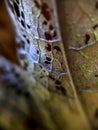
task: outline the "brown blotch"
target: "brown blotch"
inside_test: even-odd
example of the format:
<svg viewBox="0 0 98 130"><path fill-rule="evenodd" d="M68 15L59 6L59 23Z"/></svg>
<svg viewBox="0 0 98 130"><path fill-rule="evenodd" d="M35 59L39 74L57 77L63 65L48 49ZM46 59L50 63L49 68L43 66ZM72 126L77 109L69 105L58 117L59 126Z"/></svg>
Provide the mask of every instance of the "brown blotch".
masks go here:
<svg viewBox="0 0 98 130"><path fill-rule="evenodd" d="M98 26L98 24L97 24L93 26L94 31Z"/></svg>
<svg viewBox="0 0 98 130"><path fill-rule="evenodd" d="M46 25L47 25L47 21L44 21L43 24Z"/></svg>
<svg viewBox="0 0 98 130"><path fill-rule="evenodd" d="M50 75L49 76L50 79L55 80L55 78Z"/></svg>
<svg viewBox="0 0 98 130"><path fill-rule="evenodd" d="M52 37L50 33L46 32L45 33L45 38L48 40L52 40Z"/></svg>
<svg viewBox="0 0 98 130"><path fill-rule="evenodd" d="M43 2L42 6L41 10L42 8L42 12L43 16L47 19L45 20L50 20L51 18L51 17L50 13L48 9L50 8L48 6L45 2L44 4Z"/></svg>
<svg viewBox="0 0 98 130"><path fill-rule="evenodd" d="M85 44L88 44L89 39L90 41L90 36L91 35L87 34L85 36Z"/></svg>
<svg viewBox="0 0 98 130"><path fill-rule="evenodd" d="M61 84L61 82L57 80L54 82L59 85Z"/></svg>
<svg viewBox="0 0 98 130"><path fill-rule="evenodd" d="M58 51L61 51L61 49L57 46L52 47Z"/></svg>
<svg viewBox="0 0 98 130"><path fill-rule="evenodd" d="M61 86L61 90L63 95L66 95L66 89L65 88Z"/></svg>
<svg viewBox="0 0 98 130"><path fill-rule="evenodd" d="M54 30L53 37L56 37L57 36L57 32L55 31Z"/></svg>
<svg viewBox="0 0 98 130"><path fill-rule="evenodd" d="M51 51L51 45L49 44L48 43L46 47L44 47L48 50L46 51Z"/></svg>
<svg viewBox="0 0 98 130"><path fill-rule="evenodd" d="M53 30L53 26L54 25L50 24L49 29L52 30Z"/></svg>
<svg viewBox="0 0 98 130"><path fill-rule="evenodd" d="M35 6L40 9L40 7L39 3L35 0L34 0Z"/></svg>
<svg viewBox="0 0 98 130"><path fill-rule="evenodd" d="M98 2L96 2L95 7L97 10L98 8Z"/></svg>

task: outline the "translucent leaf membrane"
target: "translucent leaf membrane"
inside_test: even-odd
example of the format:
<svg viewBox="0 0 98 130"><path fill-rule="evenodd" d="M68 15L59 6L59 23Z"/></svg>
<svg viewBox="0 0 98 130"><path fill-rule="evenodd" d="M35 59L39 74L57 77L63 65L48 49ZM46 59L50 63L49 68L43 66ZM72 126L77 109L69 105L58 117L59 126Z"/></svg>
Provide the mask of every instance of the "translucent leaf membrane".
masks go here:
<svg viewBox="0 0 98 130"><path fill-rule="evenodd" d="M67 4L69 8L65 8L65 12L66 18L68 22L69 23L65 23L70 27L69 33L71 34L68 40L69 40L70 43L68 47L69 49L80 50L91 45L95 44L98 40L98 16L97 18L98 14L98 7L96 7L96 3L98 3L94 0L93 1L91 0L89 2L84 0L82 1L75 2L73 1L65 1L69 4ZM73 11L71 14L70 11L73 10Z"/></svg>
<svg viewBox="0 0 98 130"><path fill-rule="evenodd" d="M53 72L59 74L66 74L66 68L63 57L62 51L60 47L61 42L60 37L58 23L56 13L56 11L52 4L54 4L52 0L49 2L46 0L28 0L30 1L23 0L19 1L21 0L16 1L14 0L10 0L8 1L8 5L10 8L11 13L13 13L14 24L15 22L18 37L24 42L24 47L23 49L28 56L30 56L30 59L32 59L32 62L37 63L45 69L50 72Z"/></svg>

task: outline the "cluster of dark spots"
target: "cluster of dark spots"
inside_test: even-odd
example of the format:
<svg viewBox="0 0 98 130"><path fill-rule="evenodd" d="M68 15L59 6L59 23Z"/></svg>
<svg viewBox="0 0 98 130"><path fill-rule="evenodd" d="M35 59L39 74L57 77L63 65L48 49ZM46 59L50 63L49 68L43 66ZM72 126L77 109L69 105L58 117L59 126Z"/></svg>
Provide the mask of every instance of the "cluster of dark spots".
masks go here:
<svg viewBox="0 0 98 130"><path fill-rule="evenodd" d="M39 3L35 0L34 0L35 6L40 9L40 7Z"/></svg>
<svg viewBox="0 0 98 130"><path fill-rule="evenodd" d="M49 11L49 7L48 7L47 3L43 3L41 9L43 15L46 19L47 20L49 21L51 19L51 15Z"/></svg>
<svg viewBox="0 0 98 130"><path fill-rule="evenodd" d="M98 0L95 5L95 8L98 9Z"/></svg>
<svg viewBox="0 0 98 130"><path fill-rule="evenodd" d="M45 38L48 40L52 40L52 37L50 33L49 32L45 32Z"/></svg>
<svg viewBox="0 0 98 130"><path fill-rule="evenodd" d="M22 19L21 22L21 23L24 28L25 28L25 23Z"/></svg>
<svg viewBox="0 0 98 130"><path fill-rule="evenodd" d="M19 6L15 3L17 2L13 2L14 7L17 17L21 17L20 16Z"/></svg>
<svg viewBox="0 0 98 130"><path fill-rule="evenodd" d="M90 35L88 34L86 34L85 37L85 44L89 44L88 43L90 39Z"/></svg>
<svg viewBox="0 0 98 130"><path fill-rule="evenodd" d="M44 20L43 25L47 25L47 21L45 21Z"/></svg>
<svg viewBox="0 0 98 130"><path fill-rule="evenodd" d="M55 37L57 36L57 32L55 30L52 35L51 32L46 32L44 33L45 37L47 40L51 40ZM50 31L53 30L53 26L52 25L49 27Z"/></svg>
<svg viewBox="0 0 98 130"><path fill-rule="evenodd" d="M66 95L66 91L64 87L61 85L56 85L56 89L62 92L63 95Z"/></svg>
<svg viewBox="0 0 98 130"><path fill-rule="evenodd" d="M57 80L54 82L58 85L60 85L62 83L58 80Z"/></svg>
<svg viewBox="0 0 98 130"><path fill-rule="evenodd" d="M94 114L95 118L98 118L98 107L95 112L95 116Z"/></svg>
<svg viewBox="0 0 98 130"><path fill-rule="evenodd" d="M62 86L60 81L58 80L55 81L56 85L56 89L62 92L63 95L66 95L66 91L64 87Z"/></svg>
<svg viewBox="0 0 98 130"><path fill-rule="evenodd" d="M46 58L47 61L51 61L51 58L50 57L46 57Z"/></svg>
<svg viewBox="0 0 98 130"><path fill-rule="evenodd" d="M94 31L98 26L98 24L97 24L93 26Z"/></svg>
<svg viewBox="0 0 98 130"><path fill-rule="evenodd" d="M51 64L51 58L50 57L46 57L45 65L46 64Z"/></svg>
<svg viewBox="0 0 98 130"><path fill-rule="evenodd" d="M45 47L47 51L51 51L51 45L49 44L48 43L46 47Z"/></svg>
<svg viewBox="0 0 98 130"><path fill-rule="evenodd" d="M49 61L45 61L45 64L50 64L50 62Z"/></svg>
<svg viewBox="0 0 98 130"><path fill-rule="evenodd" d="M60 47L56 46L55 46L52 48L58 51L61 51Z"/></svg>

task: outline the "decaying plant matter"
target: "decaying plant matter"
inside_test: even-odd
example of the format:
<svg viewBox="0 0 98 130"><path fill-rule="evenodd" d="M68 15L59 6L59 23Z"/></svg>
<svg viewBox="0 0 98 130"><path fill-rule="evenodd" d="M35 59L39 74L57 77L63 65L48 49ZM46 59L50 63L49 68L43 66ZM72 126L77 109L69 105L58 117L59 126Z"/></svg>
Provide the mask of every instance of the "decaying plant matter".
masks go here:
<svg viewBox="0 0 98 130"><path fill-rule="evenodd" d="M98 107L97 103L98 93L97 95L98 87L98 83L97 79L98 75L98 63L97 59L98 54L97 50L98 46L97 42L98 32L97 28L98 24L97 16L98 12L98 0L56 0L27 0L4 0L6 1L1 0L0 3L0 129L9 130L84 130L91 130L98 129Z"/></svg>

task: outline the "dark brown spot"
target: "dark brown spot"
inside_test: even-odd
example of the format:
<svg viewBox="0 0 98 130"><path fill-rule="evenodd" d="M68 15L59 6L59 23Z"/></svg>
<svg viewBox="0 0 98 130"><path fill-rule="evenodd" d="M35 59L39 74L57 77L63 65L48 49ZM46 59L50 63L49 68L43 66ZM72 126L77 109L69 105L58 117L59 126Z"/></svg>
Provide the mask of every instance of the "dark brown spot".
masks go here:
<svg viewBox="0 0 98 130"><path fill-rule="evenodd" d="M48 44L47 45L45 48L49 51L51 51L51 46L52 45Z"/></svg>
<svg viewBox="0 0 98 130"><path fill-rule="evenodd" d="M50 24L49 29L52 30L53 30L53 25Z"/></svg>
<svg viewBox="0 0 98 130"><path fill-rule="evenodd" d="M45 20L50 20L51 19L51 15L50 14L48 5L45 3L43 3L42 6L42 12L43 16L47 19Z"/></svg>
<svg viewBox="0 0 98 130"><path fill-rule="evenodd" d="M98 8L98 2L96 2L95 7L97 10Z"/></svg>
<svg viewBox="0 0 98 130"><path fill-rule="evenodd" d="M98 24L97 24L93 26L94 31L98 26Z"/></svg>
<svg viewBox="0 0 98 130"><path fill-rule="evenodd" d="M61 87L62 94L65 95L66 95L66 91L64 87Z"/></svg>
<svg viewBox="0 0 98 130"><path fill-rule="evenodd" d="M51 58L47 57L46 56L46 60L51 61Z"/></svg>
<svg viewBox="0 0 98 130"><path fill-rule="evenodd" d="M61 84L61 82L57 80L54 82L59 85Z"/></svg>
<svg viewBox="0 0 98 130"><path fill-rule="evenodd" d="M46 25L47 25L47 21L44 21L43 24Z"/></svg>
<svg viewBox="0 0 98 130"><path fill-rule="evenodd" d="M58 51L61 51L61 49L57 46L52 47Z"/></svg>
<svg viewBox="0 0 98 130"><path fill-rule="evenodd" d="M50 33L46 32L45 33L45 38L48 40L52 40L52 37Z"/></svg>
<svg viewBox="0 0 98 130"><path fill-rule="evenodd" d="M35 5L37 8L41 8L40 7L39 3L35 0L34 1Z"/></svg>
<svg viewBox="0 0 98 130"><path fill-rule="evenodd" d="M98 118L98 107L95 112L95 118Z"/></svg>
<svg viewBox="0 0 98 130"><path fill-rule="evenodd" d="M57 32L55 31L54 30L53 37L56 37L57 36Z"/></svg>
<svg viewBox="0 0 98 130"><path fill-rule="evenodd" d="M49 76L50 79L55 80L55 78L50 75Z"/></svg>
<svg viewBox="0 0 98 130"><path fill-rule="evenodd" d="M49 61L45 61L45 64L50 64L50 62Z"/></svg>
<svg viewBox="0 0 98 130"><path fill-rule="evenodd" d="M90 40L90 35L88 34L86 34L85 37L85 44L88 44L89 38Z"/></svg>

